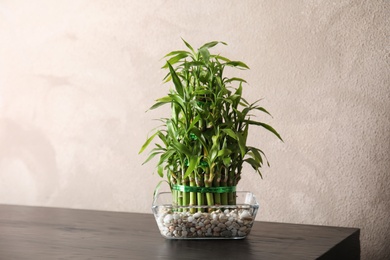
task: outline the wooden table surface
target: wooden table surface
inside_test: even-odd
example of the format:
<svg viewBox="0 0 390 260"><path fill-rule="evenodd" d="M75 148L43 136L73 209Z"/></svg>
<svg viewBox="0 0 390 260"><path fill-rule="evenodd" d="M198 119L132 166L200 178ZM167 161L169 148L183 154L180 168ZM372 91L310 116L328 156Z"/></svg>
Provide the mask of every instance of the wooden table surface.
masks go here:
<svg viewBox="0 0 390 260"><path fill-rule="evenodd" d="M267 259L360 259L359 229L350 228L263 222L255 222L250 235L245 240L166 240L160 234L152 214L129 213L40 207L0 205L0 260L35 259L170 259L234 259L238 260Z"/></svg>

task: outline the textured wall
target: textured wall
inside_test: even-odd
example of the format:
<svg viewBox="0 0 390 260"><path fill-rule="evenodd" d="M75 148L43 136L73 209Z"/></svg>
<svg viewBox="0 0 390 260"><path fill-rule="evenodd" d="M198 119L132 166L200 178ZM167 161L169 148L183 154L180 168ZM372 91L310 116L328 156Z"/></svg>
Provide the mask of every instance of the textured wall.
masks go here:
<svg viewBox="0 0 390 260"><path fill-rule="evenodd" d="M163 116L163 111L144 113L155 99L165 94L169 86L160 84L163 76L161 57L169 51L183 47L180 36L196 46L208 41L221 39L230 45L216 49L226 56L245 61L252 69L239 74L250 82L243 94L249 99L264 98L263 105L270 110L275 118L263 118L282 133L286 143L279 142L265 131L252 131L251 141L265 150L271 163L271 168L264 169L264 181L247 168L239 189L254 191L262 204L258 220L360 227L363 259L390 259L390 231L390 88L389 1L232 1L167 1L0 1L0 203L36 205L141 212L149 212L153 189L159 180L152 164L140 166L146 156L137 154L149 130L158 124L151 119Z"/></svg>

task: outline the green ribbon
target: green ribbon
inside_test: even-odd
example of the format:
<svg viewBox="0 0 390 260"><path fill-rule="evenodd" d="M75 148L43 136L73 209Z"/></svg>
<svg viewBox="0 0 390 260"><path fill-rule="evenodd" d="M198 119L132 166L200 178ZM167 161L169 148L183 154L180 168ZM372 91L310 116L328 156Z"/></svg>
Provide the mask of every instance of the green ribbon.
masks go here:
<svg viewBox="0 0 390 260"><path fill-rule="evenodd" d="M236 190L236 186L216 187L198 187L194 186L178 185L172 185L172 190L180 191L185 192L189 192L208 193L224 193L235 192Z"/></svg>
<svg viewBox="0 0 390 260"><path fill-rule="evenodd" d="M193 133L190 133L189 135L190 139L194 141L198 140L197 136Z"/></svg>

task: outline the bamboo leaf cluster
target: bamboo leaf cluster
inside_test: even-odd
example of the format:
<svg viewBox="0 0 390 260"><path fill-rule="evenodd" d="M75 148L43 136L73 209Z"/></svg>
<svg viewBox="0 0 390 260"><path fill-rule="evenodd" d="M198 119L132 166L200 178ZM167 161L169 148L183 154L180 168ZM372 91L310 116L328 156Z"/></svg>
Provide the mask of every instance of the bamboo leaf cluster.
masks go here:
<svg viewBox="0 0 390 260"><path fill-rule="evenodd" d="M145 163L158 156L157 171L161 177L165 177L171 186L177 188L172 190L174 203L180 206L225 205L235 205L235 189L229 187L235 187L240 181L244 162L248 164L262 176L261 169L264 163L269 165L266 156L262 150L247 144L249 130L250 126L259 126L272 133L278 138L282 139L276 130L268 124L255 120L256 112L269 115L267 110L259 105L259 100L251 104L242 96L245 79L234 77L225 77L224 72L225 68L230 67L238 69L250 69L247 65L240 61L234 61L220 55L211 54L210 49L219 44L227 43L215 41L204 44L196 52L190 44L183 40L188 50L178 50L170 52L165 56L166 62L162 68L168 71L163 82L171 82L172 87L167 95L156 100L151 109L156 109L164 105L171 105L171 117L160 119L162 126L156 130L146 141L139 152L144 151L156 137L160 140L150 152Z"/></svg>

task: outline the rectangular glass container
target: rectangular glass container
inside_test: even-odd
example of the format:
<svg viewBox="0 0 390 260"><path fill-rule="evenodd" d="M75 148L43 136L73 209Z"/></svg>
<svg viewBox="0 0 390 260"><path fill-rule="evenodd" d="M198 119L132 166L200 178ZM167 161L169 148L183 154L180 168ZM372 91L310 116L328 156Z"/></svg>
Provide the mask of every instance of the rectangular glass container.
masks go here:
<svg viewBox="0 0 390 260"><path fill-rule="evenodd" d="M253 193L244 191L236 191L236 205L197 206L178 206L172 205L172 196L171 192L162 192L157 194L154 199L152 206L152 210L159 229L162 236L168 239L243 239L248 236L255 220L259 205Z"/></svg>

